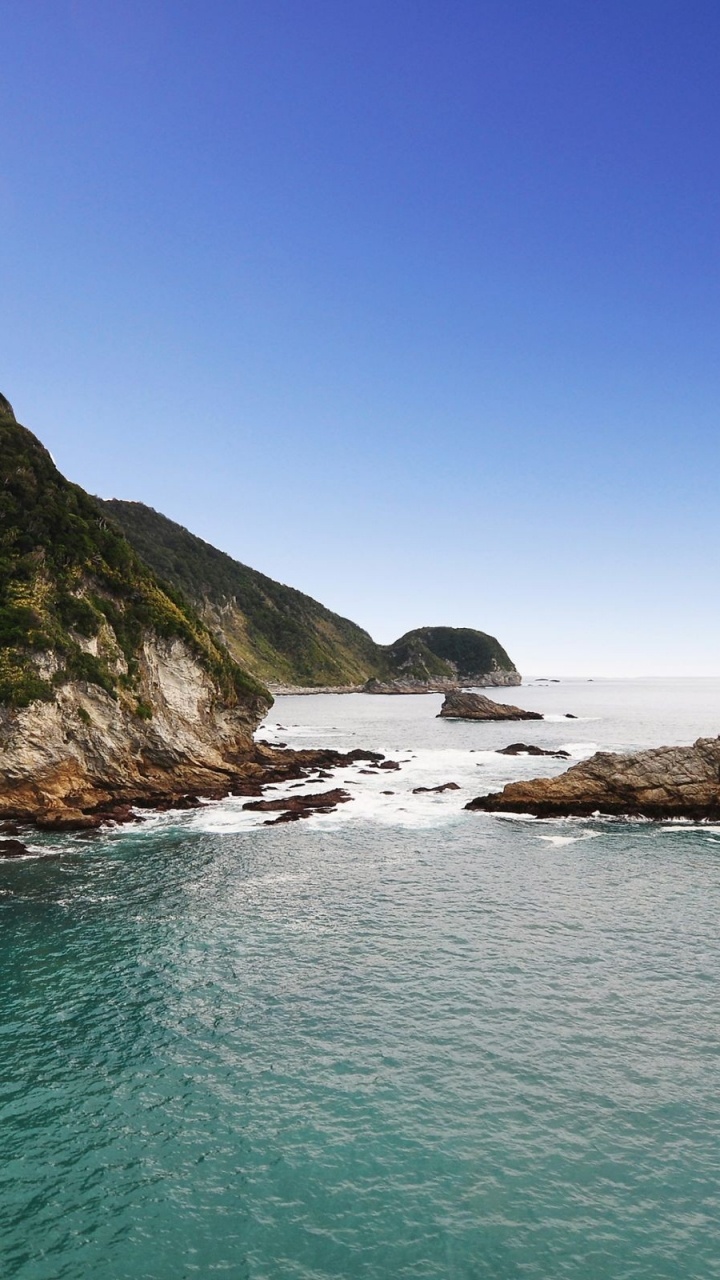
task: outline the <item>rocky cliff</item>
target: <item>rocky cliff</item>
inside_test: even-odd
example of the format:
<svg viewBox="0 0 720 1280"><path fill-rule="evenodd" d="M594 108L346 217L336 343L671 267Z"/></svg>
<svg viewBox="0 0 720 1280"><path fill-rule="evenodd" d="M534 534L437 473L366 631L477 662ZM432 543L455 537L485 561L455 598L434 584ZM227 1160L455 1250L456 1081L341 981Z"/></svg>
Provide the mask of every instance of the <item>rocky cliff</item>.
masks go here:
<svg viewBox="0 0 720 1280"><path fill-rule="evenodd" d="M625 755L601 752L574 766L558 777L510 783L500 792L479 797L470 802L465 808L493 812L529 813L539 817L610 815L658 819L681 818L718 820L720 816L720 738L698 739L692 747L666 747Z"/></svg>
<svg viewBox="0 0 720 1280"><path fill-rule="evenodd" d="M0 815L58 825L75 821L84 813L125 802L146 801L190 791L223 789L252 748L252 733L272 701L265 687L233 661L192 608L160 582L90 495L64 479L39 441L16 421L9 402L0 396Z"/></svg>
<svg viewBox="0 0 720 1280"><path fill-rule="evenodd" d="M161 579L183 593L199 611L209 627L241 665L274 688L360 688L368 681L379 682L368 691L413 692L435 688L444 690L464 684L518 685L521 678L508 655L495 638L470 628L428 627L409 632L390 646L377 645L366 631L299 591L278 582L231 558L169 519L141 503L111 500L101 503L108 516L117 522L130 542Z"/></svg>

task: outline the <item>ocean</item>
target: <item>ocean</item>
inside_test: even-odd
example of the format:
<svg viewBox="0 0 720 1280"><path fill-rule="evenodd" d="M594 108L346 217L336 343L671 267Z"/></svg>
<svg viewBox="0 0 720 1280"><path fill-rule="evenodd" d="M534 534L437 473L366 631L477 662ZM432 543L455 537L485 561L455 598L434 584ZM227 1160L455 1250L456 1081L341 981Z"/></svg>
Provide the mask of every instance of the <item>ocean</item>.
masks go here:
<svg viewBox="0 0 720 1280"><path fill-rule="evenodd" d="M543 722L484 724L437 720L441 697L304 696L279 698L258 736L288 746L372 747L403 763L398 771L366 772L362 762L304 791L344 784L355 798L334 813L272 828L233 799L98 834L29 837L33 857L0 863L0 942L3 979L0 1155L0 1276L22 1280L170 1280L224 1276L237 1280L425 1280L709 1280L720 1275L720 944L720 826L593 820L544 821L464 812L466 800L518 778L558 773L569 762L495 754L514 740L567 750L573 763L592 752L684 743L720 732L720 680L564 680L495 691L493 696L545 713ZM414 794L412 789L453 781L459 790Z"/></svg>

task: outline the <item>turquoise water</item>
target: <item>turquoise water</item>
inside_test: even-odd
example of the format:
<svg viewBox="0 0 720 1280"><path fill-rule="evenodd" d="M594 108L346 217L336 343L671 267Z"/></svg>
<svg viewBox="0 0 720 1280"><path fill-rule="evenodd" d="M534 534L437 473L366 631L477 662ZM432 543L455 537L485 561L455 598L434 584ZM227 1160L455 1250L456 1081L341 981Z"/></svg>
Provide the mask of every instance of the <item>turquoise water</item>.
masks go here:
<svg viewBox="0 0 720 1280"><path fill-rule="evenodd" d="M720 830L596 822L537 823L463 813L461 803L486 782L562 768L554 762L493 758L488 747L515 739L570 745L578 758L594 743L623 746L688 740L720 723L720 682L537 686L511 695L558 718L519 726L450 725L433 720L434 699L281 699L273 710L267 736L403 748L411 762L396 775L352 777L358 799L336 815L274 830L257 826L232 801L99 838L44 838L35 858L0 864L3 999L0 1275L28 1280L206 1277L474 1277L606 1279L719 1276L720 1072L717 990L720 973ZM462 792L413 798L418 778L441 783L455 777Z"/></svg>

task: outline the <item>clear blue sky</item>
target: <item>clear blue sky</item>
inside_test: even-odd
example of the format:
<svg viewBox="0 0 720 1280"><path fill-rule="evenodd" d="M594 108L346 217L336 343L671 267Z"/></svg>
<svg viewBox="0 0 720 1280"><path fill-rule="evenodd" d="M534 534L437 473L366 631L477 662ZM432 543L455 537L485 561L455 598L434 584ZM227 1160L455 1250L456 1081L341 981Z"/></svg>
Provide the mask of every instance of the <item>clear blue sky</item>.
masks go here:
<svg viewBox="0 0 720 1280"><path fill-rule="evenodd" d="M307 591L388 641L413 625L474 625L498 635L523 670L540 674L720 674L718 407L720 403L720 4L712 0L178 0L3 0L0 10L0 266L3 299L0 389L53 452L63 472L95 493L144 500L244 561Z"/></svg>

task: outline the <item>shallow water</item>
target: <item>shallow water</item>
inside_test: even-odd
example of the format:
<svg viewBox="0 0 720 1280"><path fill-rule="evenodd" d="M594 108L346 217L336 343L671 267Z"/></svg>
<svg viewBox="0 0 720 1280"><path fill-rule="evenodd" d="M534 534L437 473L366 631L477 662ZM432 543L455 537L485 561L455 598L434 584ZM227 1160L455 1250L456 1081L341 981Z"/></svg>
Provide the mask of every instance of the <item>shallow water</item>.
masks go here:
<svg viewBox="0 0 720 1280"><path fill-rule="evenodd" d="M465 1277L597 1279L720 1276L717 1223L720 1216L720 1029L717 1016L720 830L704 826L586 821L538 822L463 812L466 798L516 777L558 772L563 761L493 756L493 748L517 740L570 749L576 759L593 750L687 742L720 726L720 681L595 682L499 690L496 696L557 717L541 722L486 726L436 721L440 698L280 698L260 736L290 743L378 747L407 762L397 774L340 773L357 798L331 815L272 829L231 800L98 838L37 838L38 857L0 864L0 910L3 974L0 1274L29 1280L207 1277ZM412 787L455 780L461 791L413 796Z"/></svg>

